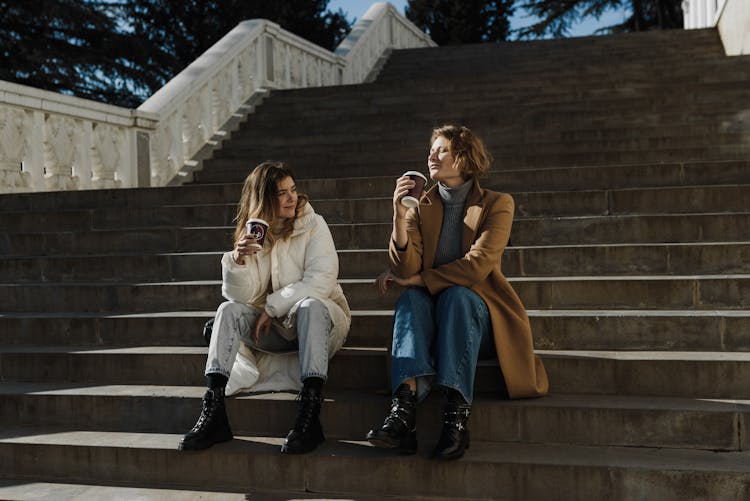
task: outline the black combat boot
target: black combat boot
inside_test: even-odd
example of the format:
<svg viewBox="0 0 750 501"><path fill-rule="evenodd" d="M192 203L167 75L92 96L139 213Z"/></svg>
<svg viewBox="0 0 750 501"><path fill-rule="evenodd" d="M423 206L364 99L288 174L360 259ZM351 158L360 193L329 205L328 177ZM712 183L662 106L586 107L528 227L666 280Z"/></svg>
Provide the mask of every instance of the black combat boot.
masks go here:
<svg viewBox="0 0 750 501"><path fill-rule="evenodd" d="M469 448L469 438L468 421L471 411L471 406L466 402L458 391L454 390L448 390L448 401L444 409L444 414L443 425L441 435L435 448L432 453L432 457L437 459L448 460L458 459L464 455L465 450Z"/></svg>
<svg viewBox="0 0 750 501"><path fill-rule="evenodd" d="M289 432L281 449L281 453L296 454L301 454L309 452L313 450L325 440L319 416L323 399L319 386L308 385L307 381L297 397L298 403L298 414L293 428Z"/></svg>
<svg viewBox="0 0 750 501"><path fill-rule="evenodd" d="M416 397L407 384L401 384L397 389L392 398L390 414L386 417L383 425L378 429L369 430L366 439L376 447L389 448L397 448L401 454L415 454L417 450L416 423Z"/></svg>
<svg viewBox="0 0 750 501"><path fill-rule="evenodd" d="M184 435L177 449L181 451L190 450L200 450L208 448L214 444L230 440L234 438L229 423L224 402L225 394L224 388L209 388L204 395L202 405L202 411L195 425L188 433Z"/></svg>

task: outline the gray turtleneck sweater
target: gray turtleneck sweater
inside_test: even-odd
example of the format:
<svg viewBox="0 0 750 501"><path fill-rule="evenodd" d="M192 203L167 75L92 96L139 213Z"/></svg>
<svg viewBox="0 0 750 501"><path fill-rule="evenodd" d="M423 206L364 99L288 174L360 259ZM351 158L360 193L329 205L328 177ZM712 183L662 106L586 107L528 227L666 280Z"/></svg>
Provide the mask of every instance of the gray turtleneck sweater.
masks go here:
<svg viewBox="0 0 750 501"><path fill-rule="evenodd" d="M473 180L469 180L457 188L451 188L438 182L438 191L443 203L443 217L441 230L435 255L434 266L439 266L455 260L462 257L461 243L465 202L473 186Z"/></svg>

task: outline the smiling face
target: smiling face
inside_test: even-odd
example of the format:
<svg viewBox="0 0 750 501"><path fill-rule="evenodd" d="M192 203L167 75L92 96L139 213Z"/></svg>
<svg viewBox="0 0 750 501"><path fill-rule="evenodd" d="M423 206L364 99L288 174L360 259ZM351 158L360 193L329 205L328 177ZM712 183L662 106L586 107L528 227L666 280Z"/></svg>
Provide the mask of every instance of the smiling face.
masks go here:
<svg viewBox="0 0 750 501"><path fill-rule="evenodd" d="M457 187L464 183L464 179L459 169L454 167L455 160L450 149L450 142L445 136L437 136L431 146L428 158L428 166L431 179L440 182L449 187Z"/></svg>
<svg viewBox="0 0 750 501"><path fill-rule="evenodd" d="M294 179L291 177L286 177L277 182L276 191L276 198L278 213L278 217L282 219L289 219L295 217L298 197L296 185Z"/></svg>

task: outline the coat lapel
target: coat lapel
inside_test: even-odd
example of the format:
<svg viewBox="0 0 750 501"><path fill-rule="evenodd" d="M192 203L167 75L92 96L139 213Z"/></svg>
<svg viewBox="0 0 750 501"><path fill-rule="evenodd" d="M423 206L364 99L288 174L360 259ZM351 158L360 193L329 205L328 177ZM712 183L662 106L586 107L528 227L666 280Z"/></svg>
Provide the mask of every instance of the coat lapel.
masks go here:
<svg viewBox="0 0 750 501"><path fill-rule="evenodd" d="M465 208L464 223L462 233L462 251L465 255L469 250L473 242L474 242L484 208L481 203L481 193L478 182L476 180L467 198Z"/></svg>
<svg viewBox="0 0 750 501"><path fill-rule="evenodd" d="M421 200L419 207L423 250L422 263L424 269L429 269L433 267L434 259L443 219L443 206L437 191L437 185L434 185Z"/></svg>

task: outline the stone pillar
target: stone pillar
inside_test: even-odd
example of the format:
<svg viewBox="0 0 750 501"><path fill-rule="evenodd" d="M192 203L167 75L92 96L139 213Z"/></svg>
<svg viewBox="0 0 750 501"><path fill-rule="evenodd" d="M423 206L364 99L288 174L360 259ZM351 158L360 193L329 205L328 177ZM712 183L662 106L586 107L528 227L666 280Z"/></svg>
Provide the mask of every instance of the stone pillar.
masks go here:
<svg viewBox="0 0 750 501"><path fill-rule="evenodd" d="M80 126L75 120L60 116L48 116L45 122L44 161L45 170L44 181L46 190L54 191L78 189L78 178L73 175L73 164L81 132Z"/></svg>
<svg viewBox="0 0 750 501"><path fill-rule="evenodd" d="M32 191L30 174L22 171L22 167L25 139L31 136L31 125L28 115L23 111L4 106L0 111L0 192L5 193L11 192Z"/></svg>

